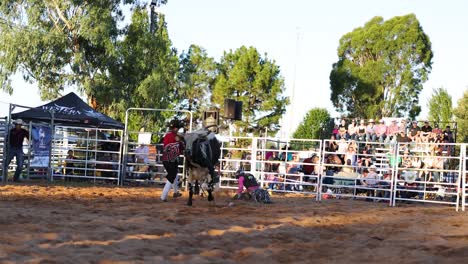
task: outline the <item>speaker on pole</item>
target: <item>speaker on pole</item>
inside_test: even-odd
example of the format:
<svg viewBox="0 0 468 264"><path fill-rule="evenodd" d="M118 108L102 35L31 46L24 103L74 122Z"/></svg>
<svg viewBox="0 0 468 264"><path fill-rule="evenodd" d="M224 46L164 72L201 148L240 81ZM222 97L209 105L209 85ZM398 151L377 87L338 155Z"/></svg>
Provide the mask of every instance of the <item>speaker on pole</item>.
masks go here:
<svg viewBox="0 0 468 264"><path fill-rule="evenodd" d="M234 119L236 115L236 101L232 99L227 99L227 97L224 101L224 117L227 119Z"/></svg>

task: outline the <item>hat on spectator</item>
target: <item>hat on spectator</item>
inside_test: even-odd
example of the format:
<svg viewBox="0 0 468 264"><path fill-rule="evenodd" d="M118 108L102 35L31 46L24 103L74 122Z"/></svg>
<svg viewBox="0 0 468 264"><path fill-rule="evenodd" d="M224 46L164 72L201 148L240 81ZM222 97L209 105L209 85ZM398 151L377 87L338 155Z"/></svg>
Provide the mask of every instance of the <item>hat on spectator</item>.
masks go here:
<svg viewBox="0 0 468 264"><path fill-rule="evenodd" d="M370 168L370 170L377 170L377 167L375 165L371 165Z"/></svg>
<svg viewBox="0 0 468 264"><path fill-rule="evenodd" d="M417 121L412 121L413 124L417 124Z"/></svg>
<svg viewBox="0 0 468 264"><path fill-rule="evenodd" d="M17 119L13 121L13 124L23 125L24 124L22 119Z"/></svg>
<svg viewBox="0 0 468 264"><path fill-rule="evenodd" d="M381 123L384 123L384 120L382 119L381 118L379 122Z"/></svg>
<svg viewBox="0 0 468 264"><path fill-rule="evenodd" d="M369 122L370 123L374 123L374 119L370 119Z"/></svg>

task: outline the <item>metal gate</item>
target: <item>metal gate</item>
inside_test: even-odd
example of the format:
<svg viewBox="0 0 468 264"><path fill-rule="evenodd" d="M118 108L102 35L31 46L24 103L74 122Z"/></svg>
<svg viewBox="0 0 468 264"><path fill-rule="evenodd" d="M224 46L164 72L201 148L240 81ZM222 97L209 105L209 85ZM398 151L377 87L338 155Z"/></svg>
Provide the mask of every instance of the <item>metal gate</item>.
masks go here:
<svg viewBox="0 0 468 264"><path fill-rule="evenodd" d="M165 132L153 131L138 131L130 129L129 120L129 116L132 111L138 111L152 113L156 112L161 114L168 113L183 113L189 115L189 126L188 131L192 131L192 123L193 113L189 111L183 110L159 109L145 108L130 108L126 110L125 127L123 138L123 147L121 180L121 184L128 182L140 182L163 183L165 172L161 159L162 153L162 144L159 140L154 142L154 138L162 138ZM140 144L138 141L138 136L145 134L152 139L149 144ZM181 171L182 176L184 172L184 167L182 162L179 167ZM181 156L182 160L185 160L183 156Z"/></svg>

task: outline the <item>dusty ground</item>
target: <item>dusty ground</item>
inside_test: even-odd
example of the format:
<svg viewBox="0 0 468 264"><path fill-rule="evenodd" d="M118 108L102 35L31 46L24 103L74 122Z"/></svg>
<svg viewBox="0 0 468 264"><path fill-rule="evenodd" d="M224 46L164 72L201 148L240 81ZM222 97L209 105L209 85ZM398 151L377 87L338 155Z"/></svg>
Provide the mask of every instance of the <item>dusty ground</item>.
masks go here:
<svg viewBox="0 0 468 264"><path fill-rule="evenodd" d="M141 188L40 186L36 185L0 185L0 263L109 263L113 262L162 263L352 263L360 262L375 263L466 263L468 256L468 212L455 212L453 207L421 205L401 205L395 208L389 208L384 204L360 201L332 200L317 202L309 197L293 196L273 196L275 204L263 205L237 201L229 207L230 197L226 194L218 195L216 205L210 205L204 199L196 198L193 208L185 206L186 196L164 203L159 201L160 189L152 187Z"/></svg>

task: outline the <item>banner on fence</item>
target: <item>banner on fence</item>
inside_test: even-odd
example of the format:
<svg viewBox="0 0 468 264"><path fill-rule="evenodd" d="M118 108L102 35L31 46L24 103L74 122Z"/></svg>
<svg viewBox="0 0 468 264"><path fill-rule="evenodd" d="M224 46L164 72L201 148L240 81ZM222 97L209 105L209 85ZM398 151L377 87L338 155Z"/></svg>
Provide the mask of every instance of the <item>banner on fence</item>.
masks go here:
<svg viewBox="0 0 468 264"><path fill-rule="evenodd" d="M32 142L33 152L34 156L30 163L30 167L37 167L42 168L49 167L49 161L51 146L51 131L50 127L46 126L32 126Z"/></svg>

